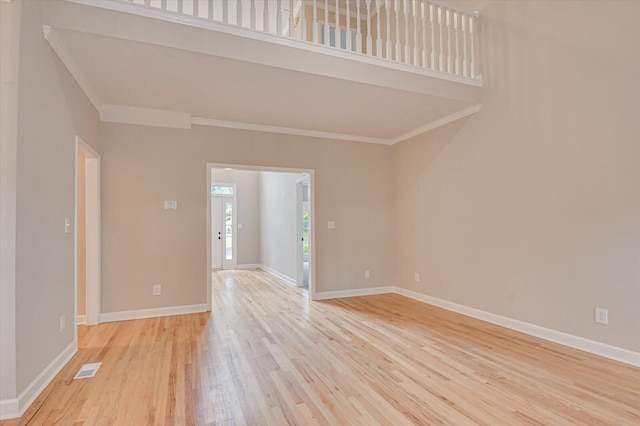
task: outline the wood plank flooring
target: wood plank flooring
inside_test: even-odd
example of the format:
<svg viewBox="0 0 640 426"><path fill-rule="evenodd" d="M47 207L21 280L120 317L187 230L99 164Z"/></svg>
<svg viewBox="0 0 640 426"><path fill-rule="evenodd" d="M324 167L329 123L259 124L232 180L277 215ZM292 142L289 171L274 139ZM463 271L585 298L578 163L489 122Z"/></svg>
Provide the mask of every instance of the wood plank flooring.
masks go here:
<svg viewBox="0 0 640 426"><path fill-rule="evenodd" d="M640 425L640 369L573 350L443 310L396 295L382 295L309 303L303 291L288 285L261 271L226 271L213 274L213 311L209 313L111 323L79 329L79 351L21 419L1 423L5 425L157 425L378 425L578 425ZM104 363L94 379L71 380L81 364L100 361Z"/></svg>

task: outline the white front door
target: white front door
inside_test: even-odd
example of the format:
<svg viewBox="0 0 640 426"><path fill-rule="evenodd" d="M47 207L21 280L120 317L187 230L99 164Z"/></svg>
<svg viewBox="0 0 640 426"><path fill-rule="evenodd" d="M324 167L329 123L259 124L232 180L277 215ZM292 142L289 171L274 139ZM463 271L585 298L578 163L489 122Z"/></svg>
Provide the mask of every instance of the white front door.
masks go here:
<svg viewBox="0 0 640 426"><path fill-rule="evenodd" d="M219 184L215 183L212 185L211 208L211 239L212 243L211 252L211 265L212 269L233 269L237 267L237 219L236 196L236 184Z"/></svg>

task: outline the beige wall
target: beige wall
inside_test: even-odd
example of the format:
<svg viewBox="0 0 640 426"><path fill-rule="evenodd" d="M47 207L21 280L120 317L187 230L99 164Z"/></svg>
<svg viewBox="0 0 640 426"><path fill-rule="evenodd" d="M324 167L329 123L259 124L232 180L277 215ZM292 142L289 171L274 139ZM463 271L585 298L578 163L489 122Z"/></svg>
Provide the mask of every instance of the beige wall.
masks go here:
<svg viewBox="0 0 640 426"><path fill-rule="evenodd" d="M261 233L260 246L261 264L286 276L295 281L297 277L297 230L296 225L297 192L296 181L304 175L297 173L267 172L260 172L259 178L260 214L260 223Z"/></svg>
<svg viewBox="0 0 640 426"><path fill-rule="evenodd" d="M390 147L386 146L199 126L183 130L101 123L102 183L102 285L102 310L106 312L206 303L206 162L261 166L315 169L316 208L317 292L391 285L392 278L390 242L391 204L391 174ZM173 212L163 211L162 202L166 199L177 199L179 208ZM151 287L155 282L163 285L162 296L152 296ZM328 230L325 223L330 220L336 221L336 230ZM371 269L371 279L364 279L365 269Z"/></svg>
<svg viewBox="0 0 640 426"><path fill-rule="evenodd" d="M214 168L211 176L212 182L229 183L237 183L237 217L238 225L242 224L242 229L238 228L237 243L237 265L257 264L260 263L260 231L258 171L234 170L229 171L224 169Z"/></svg>
<svg viewBox="0 0 640 426"><path fill-rule="evenodd" d="M638 303L640 299L640 177L637 114L640 109L640 56L629 52L629 40L640 40L640 2L494 2L482 9L484 40L482 49L486 73L482 112L393 147L395 185L394 220L395 284L439 298L640 352ZM609 326L594 324L594 307L609 308ZM413 272L421 273L421 283L413 283Z"/></svg>
<svg viewBox="0 0 640 426"><path fill-rule="evenodd" d="M16 324L17 388L18 394L49 365L59 353L74 340L74 233L64 234L64 219L69 218L73 229L74 205L75 136L79 135L88 143L97 148L98 117L95 110L64 66L44 40L42 25L42 1L22 1L21 47L18 110L17 202L16 290ZM59 318L65 314L67 326L63 333L59 333Z"/></svg>

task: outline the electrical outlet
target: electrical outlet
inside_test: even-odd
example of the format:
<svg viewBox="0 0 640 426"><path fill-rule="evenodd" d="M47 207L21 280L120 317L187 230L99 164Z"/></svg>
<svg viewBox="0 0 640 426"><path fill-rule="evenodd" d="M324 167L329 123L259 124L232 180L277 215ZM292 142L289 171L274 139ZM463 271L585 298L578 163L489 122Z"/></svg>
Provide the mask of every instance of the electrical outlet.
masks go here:
<svg viewBox="0 0 640 426"><path fill-rule="evenodd" d="M608 325L608 310L603 308L598 308L597 306L595 309L595 322L599 324Z"/></svg>
<svg viewBox="0 0 640 426"><path fill-rule="evenodd" d="M416 282L420 282L420 274L416 272L415 274L414 272L414 281Z"/></svg>
<svg viewBox="0 0 640 426"><path fill-rule="evenodd" d="M61 315L59 319L59 324L60 332L61 334L64 330L66 325L66 318L64 314L62 315Z"/></svg>
<svg viewBox="0 0 640 426"><path fill-rule="evenodd" d="M161 286L160 284L157 284L153 285L153 294L154 296L158 296L161 295Z"/></svg>
<svg viewBox="0 0 640 426"><path fill-rule="evenodd" d="M366 270L364 274L365 278L370 278L370 271L368 270Z"/></svg>

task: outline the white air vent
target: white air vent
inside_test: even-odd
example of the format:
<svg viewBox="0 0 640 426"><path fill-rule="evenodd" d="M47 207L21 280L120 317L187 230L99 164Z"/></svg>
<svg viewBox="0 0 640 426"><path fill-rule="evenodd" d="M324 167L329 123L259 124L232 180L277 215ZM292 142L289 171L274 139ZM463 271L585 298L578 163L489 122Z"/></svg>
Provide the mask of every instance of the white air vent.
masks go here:
<svg viewBox="0 0 640 426"><path fill-rule="evenodd" d="M74 379L78 379L94 377L98 370L101 365L101 362L96 363L84 364L78 372L74 378Z"/></svg>

